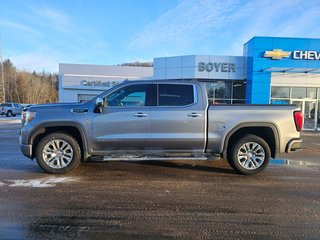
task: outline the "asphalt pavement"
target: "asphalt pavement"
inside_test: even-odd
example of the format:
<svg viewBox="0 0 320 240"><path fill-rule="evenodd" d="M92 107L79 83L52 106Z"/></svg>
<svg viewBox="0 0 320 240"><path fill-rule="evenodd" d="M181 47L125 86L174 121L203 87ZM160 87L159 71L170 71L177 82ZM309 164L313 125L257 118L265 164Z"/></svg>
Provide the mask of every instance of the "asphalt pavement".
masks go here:
<svg viewBox="0 0 320 240"><path fill-rule="evenodd" d="M271 163L265 171L253 176L245 176L235 173L224 160L215 161L187 162L92 162L83 164L73 172L63 175L50 175L43 172L35 161L31 161L22 155L19 148L18 135L20 127L19 118L0 117L0 239L320 239L320 133L303 133L303 150L292 154L282 155Z"/></svg>

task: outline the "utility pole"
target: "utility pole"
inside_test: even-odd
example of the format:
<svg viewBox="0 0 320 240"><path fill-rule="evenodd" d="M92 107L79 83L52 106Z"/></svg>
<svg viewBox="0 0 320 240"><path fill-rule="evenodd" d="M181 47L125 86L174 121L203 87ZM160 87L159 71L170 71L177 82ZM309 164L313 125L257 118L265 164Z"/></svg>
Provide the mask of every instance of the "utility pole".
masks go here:
<svg viewBox="0 0 320 240"><path fill-rule="evenodd" d="M0 36L0 53L1 69L1 74L2 84L3 98L3 102L7 101L6 100L5 87L4 72L3 62L2 55L2 42L1 33Z"/></svg>

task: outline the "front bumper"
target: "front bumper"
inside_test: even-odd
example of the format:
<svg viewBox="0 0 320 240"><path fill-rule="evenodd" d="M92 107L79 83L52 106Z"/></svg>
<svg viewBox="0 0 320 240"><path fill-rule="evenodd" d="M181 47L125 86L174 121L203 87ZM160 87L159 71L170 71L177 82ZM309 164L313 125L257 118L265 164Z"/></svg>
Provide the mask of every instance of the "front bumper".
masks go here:
<svg viewBox="0 0 320 240"><path fill-rule="evenodd" d="M301 149L302 139L298 138L300 139L293 139L289 141L286 147L286 151L287 153L290 152L294 151L299 150Z"/></svg>
<svg viewBox="0 0 320 240"><path fill-rule="evenodd" d="M31 159L33 158L32 155L32 145L28 145L20 144L20 148L24 156L25 156Z"/></svg>
<svg viewBox="0 0 320 240"><path fill-rule="evenodd" d="M19 139L20 147L21 151L23 154L25 156L32 159L33 158L32 155L32 145L26 144L22 144L22 137L20 134Z"/></svg>

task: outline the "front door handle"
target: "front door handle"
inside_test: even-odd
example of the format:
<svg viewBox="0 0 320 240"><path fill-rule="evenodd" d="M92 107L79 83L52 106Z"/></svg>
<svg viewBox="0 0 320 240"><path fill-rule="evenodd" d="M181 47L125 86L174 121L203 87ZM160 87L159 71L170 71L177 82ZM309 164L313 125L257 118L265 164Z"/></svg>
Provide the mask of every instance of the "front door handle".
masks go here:
<svg viewBox="0 0 320 240"><path fill-rule="evenodd" d="M148 115L148 114L140 112L133 114L134 117L147 117Z"/></svg>
<svg viewBox="0 0 320 240"><path fill-rule="evenodd" d="M201 117L201 114L193 112L194 113L191 113L187 114L187 116L192 118Z"/></svg>

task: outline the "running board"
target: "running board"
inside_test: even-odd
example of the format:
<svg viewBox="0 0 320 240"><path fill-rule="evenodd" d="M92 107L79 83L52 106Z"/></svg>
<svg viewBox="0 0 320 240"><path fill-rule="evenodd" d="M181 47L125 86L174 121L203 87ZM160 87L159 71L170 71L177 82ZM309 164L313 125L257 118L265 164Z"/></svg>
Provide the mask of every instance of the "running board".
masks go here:
<svg viewBox="0 0 320 240"><path fill-rule="evenodd" d="M178 157L178 156L167 157L155 156L140 156L142 157L129 155L127 156L104 156L102 160L103 161L189 161L204 161L209 159L205 156L195 156L189 157L191 156L186 157L182 156Z"/></svg>

